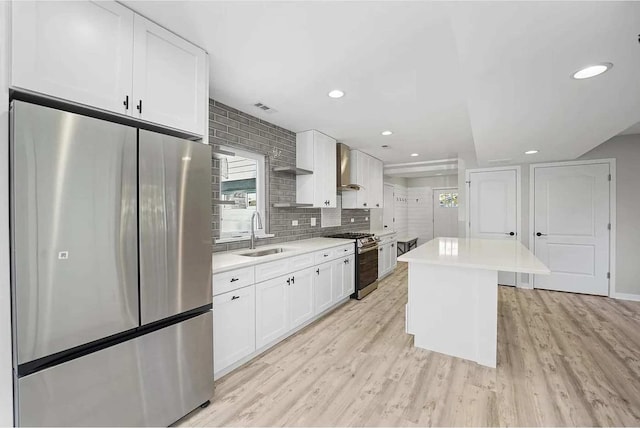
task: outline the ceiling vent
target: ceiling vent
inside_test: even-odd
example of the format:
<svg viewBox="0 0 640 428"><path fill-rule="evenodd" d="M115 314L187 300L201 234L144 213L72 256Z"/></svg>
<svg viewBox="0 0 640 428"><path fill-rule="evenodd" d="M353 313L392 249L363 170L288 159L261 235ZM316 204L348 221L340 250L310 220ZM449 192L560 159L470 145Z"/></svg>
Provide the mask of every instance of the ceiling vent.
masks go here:
<svg viewBox="0 0 640 428"><path fill-rule="evenodd" d="M276 112L278 111L260 102L258 102L254 104L254 108L255 107L263 111L263 112L271 114Z"/></svg>

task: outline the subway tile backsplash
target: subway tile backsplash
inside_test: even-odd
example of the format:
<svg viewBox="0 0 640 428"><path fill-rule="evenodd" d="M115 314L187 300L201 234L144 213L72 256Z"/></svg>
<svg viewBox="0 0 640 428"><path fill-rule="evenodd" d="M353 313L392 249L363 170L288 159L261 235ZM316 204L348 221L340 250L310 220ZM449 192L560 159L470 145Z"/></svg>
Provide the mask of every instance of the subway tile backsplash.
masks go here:
<svg viewBox="0 0 640 428"><path fill-rule="evenodd" d="M268 201L266 211L266 222L269 226L268 232L276 237L256 241L258 246L329 235L341 232L367 230L370 225L370 211L360 209L342 210L342 227L321 228L321 209L285 208L273 208L272 203L296 202L296 176L290 174L273 172L272 167L285 166L296 167L296 137L295 133L210 99L209 126L210 144L216 147L222 146L239 148L265 155L267 162L268 179L267 184ZM220 161L214 158L212 164L212 198L220 199ZM215 252L242 249L250 246L247 240L238 242L212 245ZM215 241L220 235L220 207L214 204L212 219L212 236ZM316 226L310 226L312 216L316 218ZM292 220L298 220L298 226L292 226Z"/></svg>

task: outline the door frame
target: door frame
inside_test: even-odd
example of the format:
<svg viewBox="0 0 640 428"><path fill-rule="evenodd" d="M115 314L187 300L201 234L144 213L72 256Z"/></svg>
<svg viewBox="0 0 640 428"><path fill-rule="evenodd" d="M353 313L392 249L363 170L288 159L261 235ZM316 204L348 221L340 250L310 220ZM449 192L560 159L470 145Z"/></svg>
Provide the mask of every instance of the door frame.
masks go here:
<svg viewBox="0 0 640 428"><path fill-rule="evenodd" d="M611 178L609 186L609 208L611 229L609 235L609 286L608 297L618 297L615 287L616 282L615 280L616 274L615 270L616 262L616 166L616 158L603 158L605 159L584 160L555 162L539 163L530 165L529 178L529 231L530 235L529 248L531 252L535 254L535 233L534 229L535 225L535 172L537 168L565 166L573 166L599 164L608 164L610 172ZM535 275L531 275L531 280L530 287L535 289Z"/></svg>
<svg viewBox="0 0 640 428"><path fill-rule="evenodd" d="M443 190L454 190L454 189L458 191L458 198L459 196L459 187L457 186L443 186L441 187L433 187L432 190L432 239L435 239L435 204L433 201L433 195L436 191Z"/></svg>
<svg viewBox="0 0 640 428"><path fill-rule="evenodd" d="M521 168L518 164L514 166L495 167L487 168L481 168L467 169L465 172L466 198L465 209L465 225L466 237L470 237L470 174L480 172L514 171L516 172L516 237L517 241L521 242L521 228L522 206L521 173ZM519 275L517 273L516 278L516 286L520 285Z"/></svg>

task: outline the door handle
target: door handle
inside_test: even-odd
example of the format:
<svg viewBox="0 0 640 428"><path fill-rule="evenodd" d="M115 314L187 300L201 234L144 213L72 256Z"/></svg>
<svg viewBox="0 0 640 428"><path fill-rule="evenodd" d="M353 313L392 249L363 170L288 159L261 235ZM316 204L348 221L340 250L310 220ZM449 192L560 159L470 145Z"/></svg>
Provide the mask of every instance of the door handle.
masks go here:
<svg viewBox="0 0 640 428"><path fill-rule="evenodd" d="M141 115L142 111L142 101L140 98L138 105L137 104L136 108L139 112Z"/></svg>
<svg viewBox="0 0 640 428"><path fill-rule="evenodd" d="M505 233L505 234L510 236L514 236L516 234L513 232L507 232L509 233Z"/></svg>
<svg viewBox="0 0 640 428"><path fill-rule="evenodd" d="M125 110L128 110L129 108L129 96L127 95L126 94L125 99L123 102L124 107L125 105Z"/></svg>
<svg viewBox="0 0 640 428"><path fill-rule="evenodd" d="M547 236L547 234L542 233L538 232L537 231L536 236L540 237L541 236Z"/></svg>

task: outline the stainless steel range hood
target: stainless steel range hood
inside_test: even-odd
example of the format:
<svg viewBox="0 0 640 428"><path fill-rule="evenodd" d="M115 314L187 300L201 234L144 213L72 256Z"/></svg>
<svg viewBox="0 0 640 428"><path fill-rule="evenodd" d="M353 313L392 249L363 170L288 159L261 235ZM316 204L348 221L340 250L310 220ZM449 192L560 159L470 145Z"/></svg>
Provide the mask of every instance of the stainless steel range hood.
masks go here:
<svg viewBox="0 0 640 428"><path fill-rule="evenodd" d="M342 143L337 143L337 160L336 164L337 168L337 191L355 191L360 190L362 186L351 181L351 169L350 148L346 145Z"/></svg>

